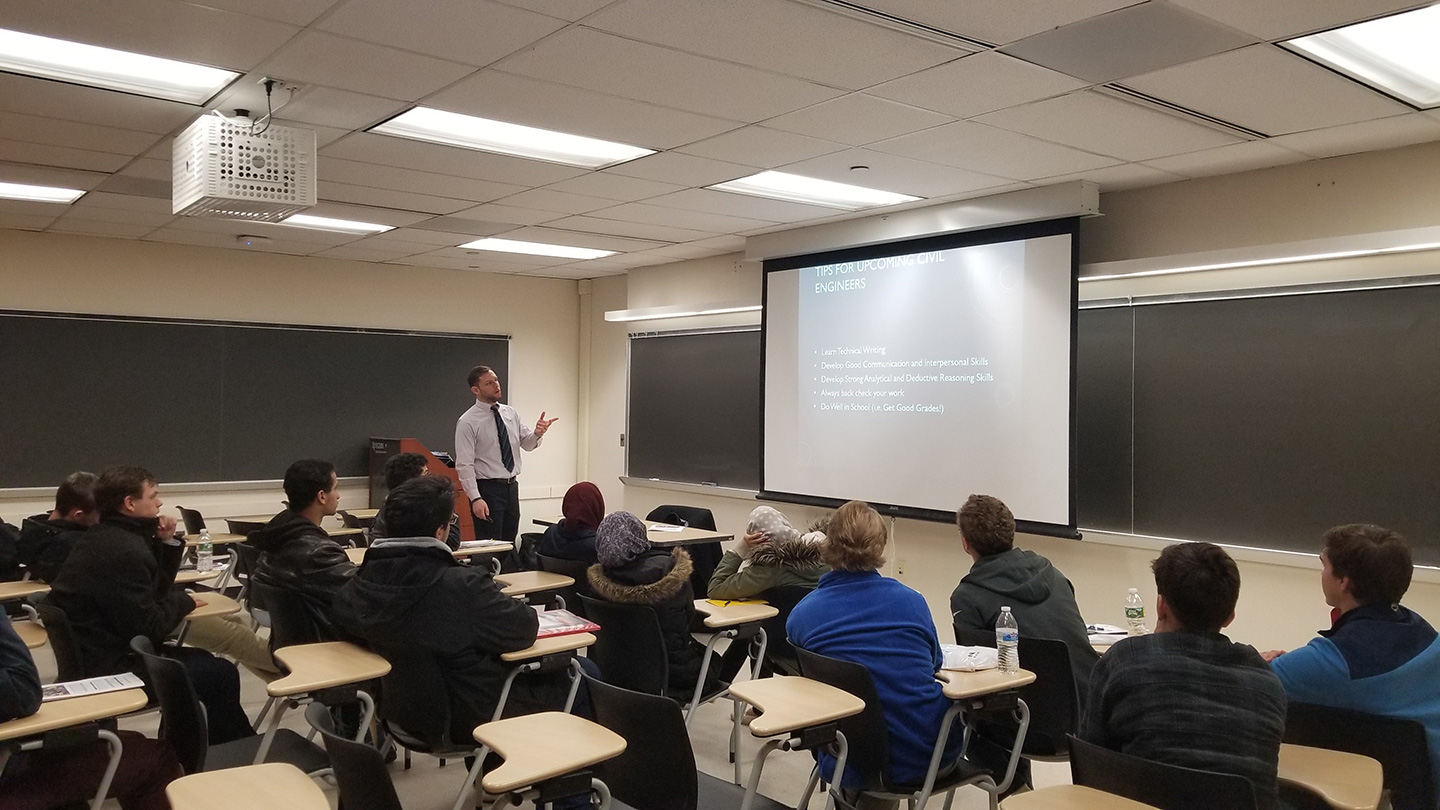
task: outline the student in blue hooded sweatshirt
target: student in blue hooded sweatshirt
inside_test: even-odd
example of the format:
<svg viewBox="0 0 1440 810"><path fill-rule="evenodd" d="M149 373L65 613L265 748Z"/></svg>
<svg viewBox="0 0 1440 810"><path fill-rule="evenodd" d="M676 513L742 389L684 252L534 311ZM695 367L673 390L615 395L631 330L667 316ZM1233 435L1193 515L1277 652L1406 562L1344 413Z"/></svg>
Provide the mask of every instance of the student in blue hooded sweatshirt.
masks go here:
<svg viewBox="0 0 1440 810"><path fill-rule="evenodd" d="M1321 586L1327 604L1339 612L1331 628L1296 651L1264 653L1290 700L1420 721L1427 731L1432 774L1440 776L1440 680L1440 639L1427 621L1399 603L1412 579L1413 567L1408 543L1397 533L1375 525L1353 524L1332 528L1323 536Z"/></svg>

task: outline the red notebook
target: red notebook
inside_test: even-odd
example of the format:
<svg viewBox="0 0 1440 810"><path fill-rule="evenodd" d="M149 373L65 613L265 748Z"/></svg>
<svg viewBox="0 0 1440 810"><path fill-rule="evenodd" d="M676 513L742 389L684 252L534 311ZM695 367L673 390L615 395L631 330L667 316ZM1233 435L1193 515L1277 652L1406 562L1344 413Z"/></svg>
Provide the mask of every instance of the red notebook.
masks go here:
<svg viewBox="0 0 1440 810"><path fill-rule="evenodd" d="M567 610L561 609L538 612L539 627L536 638L545 638L601 630L600 626Z"/></svg>

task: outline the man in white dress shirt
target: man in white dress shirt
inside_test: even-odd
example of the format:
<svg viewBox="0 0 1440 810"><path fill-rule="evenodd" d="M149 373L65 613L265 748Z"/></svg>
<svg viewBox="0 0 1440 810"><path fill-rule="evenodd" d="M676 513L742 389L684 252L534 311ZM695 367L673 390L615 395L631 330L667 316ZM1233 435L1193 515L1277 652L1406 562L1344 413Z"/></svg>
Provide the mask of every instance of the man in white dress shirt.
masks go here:
<svg viewBox="0 0 1440 810"><path fill-rule="evenodd" d="M495 539L513 543L518 534L520 519L517 477L520 471L520 450L532 451L538 447L544 434L557 418L546 419L543 411L532 430L522 422L514 408L500 403L502 392L500 381L492 369L486 366L477 366L468 374L468 382L477 402L463 414L457 422L455 444L456 471L470 503L477 539Z"/></svg>

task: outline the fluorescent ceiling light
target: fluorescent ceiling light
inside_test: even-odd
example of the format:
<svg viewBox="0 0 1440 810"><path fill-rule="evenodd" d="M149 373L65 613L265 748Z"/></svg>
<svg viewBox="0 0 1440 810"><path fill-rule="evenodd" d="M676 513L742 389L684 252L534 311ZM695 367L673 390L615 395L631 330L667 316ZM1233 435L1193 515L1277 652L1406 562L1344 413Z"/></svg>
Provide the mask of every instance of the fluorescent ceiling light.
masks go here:
<svg viewBox="0 0 1440 810"><path fill-rule="evenodd" d="M1283 44L1357 80L1420 108L1440 107L1440 48L1435 47L1440 38L1440 4L1287 41Z"/></svg>
<svg viewBox="0 0 1440 810"><path fill-rule="evenodd" d="M800 203L850 210L915 201L922 198L917 197L775 171L765 171L751 176L710 186L711 189L771 198Z"/></svg>
<svg viewBox="0 0 1440 810"><path fill-rule="evenodd" d="M423 107L416 107L369 130L377 133L520 157L594 169L606 167L648 155L656 151L624 144Z"/></svg>
<svg viewBox="0 0 1440 810"><path fill-rule="evenodd" d="M1327 260L1440 249L1440 242L1431 242L1376 248L1340 251L1198 265L1095 276L1082 276L1079 282L1089 282L1216 270L1221 270Z"/></svg>
<svg viewBox="0 0 1440 810"><path fill-rule="evenodd" d="M484 238L458 246L462 248L578 259L594 259L612 255L617 252L604 250L494 238Z"/></svg>
<svg viewBox="0 0 1440 810"><path fill-rule="evenodd" d="M4 182L0 182L0 198L36 202L70 204L87 192L80 190Z"/></svg>
<svg viewBox="0 0 1440 810"><path fill-rule="evenodd" d="M764 307L759 303L740 302L718 303L686 306L676 305L606 311L603 316L607 322L627 322L721 314L761 311Z"/></svg>
<svg viewBox="0 0 1440 810"><path fill-rule="evenodd" d="M198 105L209 99L239 76L237 72L3 29L0 29L0 69L40 77Z"/></svg>
<svg viewBox="0 0 1440 810"><path fill-rule="evenodd" d="M302 214L294 214L277 224L312 229L354 234L373 234L393 230L394 226L331 218Z"/></svg>

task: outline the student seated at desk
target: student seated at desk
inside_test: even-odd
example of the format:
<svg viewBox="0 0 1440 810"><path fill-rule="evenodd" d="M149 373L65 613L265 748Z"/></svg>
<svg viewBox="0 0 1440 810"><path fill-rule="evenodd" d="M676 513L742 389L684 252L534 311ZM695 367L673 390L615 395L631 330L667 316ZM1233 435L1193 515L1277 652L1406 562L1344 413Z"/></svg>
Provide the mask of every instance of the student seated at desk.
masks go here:
<svg viewBox="0 0 1440 810"><path fill-rule="evenodd" d="M303 599L315 638L324 641L337 639L330 613L334 596L354 576L356 569L341 546L320 527L320 520L337 512L339 502L338 481L333 465L325 460L306 459L292 463L286 471L283 485L289 507L276 515L262 528L251 533L247 542L261 551L253 576L256 583L298 593Z"/></svg>
<svg viewBox="0 0 1440 810"><path fill-rule="evenodd" d="M124 466L104 470L95 485L95 498L101 519L78 539L53 584L47 600L66 613L74 632L86 678L131 670L144 677L144 669L129 648L131 638L143 635L159 648L166 637L177 629L198 603L187 593L172 586L185 545L174 537L176 520L160 513L161 501L153 474L143 468ZM185 663L199 697L208 710L210 741L214 745L254 733L239 701L239 676L235 665L194 647L168 649L166 654ZM188 639L198 645L197 635L215 642L248 634L252 657L273 668L265 643L240 623L214 618L193 621Z"/></svg>
<svg viewBox="0 0 1440 810"><path fill-rule="evenodd" d="M802 536L777 509L767 506L760 506L753 510L748 521L745 536L724 554L708 584L707 598L730 600L756 598L775 588L794 586L813 590L828 568L821 559L820 545L825 535L816 530Z"/></svg>
<svg viewBox="0 0 1440 810"><path fill-rule="evenodd" d="M445 693L425 696L442 712L448 707L451 742L469 741L474 727L491 719L510 667L500 655L525 649L535 643L539 620L533 608L502 593L488 567L461 565L443 541L454 512L454 485L447 477L424 476L405 482L390 492L381 511L392 536L374 540L357 575L336 594L332 614L338 626L396 664L387 679L387 689L418 675L405 672L403 661L418 651L432 656L445 684ZM570 688L568 670L517 678L506 703L506 716L563 709ZM405 719L388 714L382 696L381 715L405 728Z"/></svg>
<svg viewBox="0 0 1440 810"><path fill-rule="evenodd" d="M1260 810L1278 807L1277 768L1287 706L1283 689L1258 652L1248 645L1232 642L1219 632L1233 620L1240 589L1239 568L1222 548L1205 542L1182 542L1166 547L1152 565L1158 590L1155 633L1125 638L1114 644L1095 666L1079 730L1079 739L1144 759L1201 770L1241 775L1251 782Z"/></svg>
<svg viewBox="0 0 1440 810"><path fill-rule="evenodd" d="M562 500L562 521L547 528L537 545L537 553L548 557L594 564L598 561L596 550L596 532L605 515L603 494L595 484L586 481L574 484L566 492Z"/></svg>
<svg viewBox="0 0 1440 810"><path fill-rule="evenodd" d="M787 622L788 637L796 647L832 658L861 664L869 671L883 706L890 741L890 777L896 783L920 782L925 776L943 718L951 705L935 678L943 660L938 636L924 597L896 580L882 576L877 569L883 564L887 533L882 517L866 503L852 500L839 508L829 520L825 542L821 545L822 560L833 569L821 577L817 589L798 603ZM957 723L946 748L944 761L954 761L960 750L962 725ZM833 779L834 757L820 753L820 772L825 781ZM842 781L842 789L859 787Z"/></svg>
<svg viewBox="0 0 1440 810"><path fill-rule="evenodd" d="M1333 527L1323 536L1321 585L1326 603L1340 612L1330 628L1301 648L1290 652L1271 651L1264 654L1291 700L1419 721L1426 729L1432 773L1440 776L1440 680L1440 637L1427 621L1399 603L1411 583L1413 567L1409 545L1398 533L1373 525L1356 524Z"/></svg>
<svg viewBox="0 0 1440 810"><path fill-rule="evenodd" d="M18 561L27 567L33 577L43 582L52 582L77 538L100 519L94 497L94 489L97 478L92 472L78 471L66 477L56 492L55 507L50 513L41 513L22 520L18 542Z"/></svg>
<svg viewBox="0 0 1440 810"><path fill-rule="evenodd" d="M102 739L81 746L53 751L18 752L0 769L0 806L8 810L45 810L56 807L87 804L96 794L110 759L109 745ZM121 759L107 795L118 800L123 810L170 810L163 788L184 774L169 744L129 731L119 731L123 747ZM0 614L0 723L36 714L41 706L41 678L28 650L7 619Z"/></svg>
<svg viewBox="0 0 1440 810"><path fill-rule="evenodd" d="M387 492L394 489L404 482L423 475L428 475L428 460L421 453L406 452L388 458L384 466L384 474ZM451 521L448 535L444 541L453 550L458 550L462 541L459 519L456 515ZM372 539L387 536L387 529L383 521L383 509L376 516L370 527L370 535Z"/></svg>

